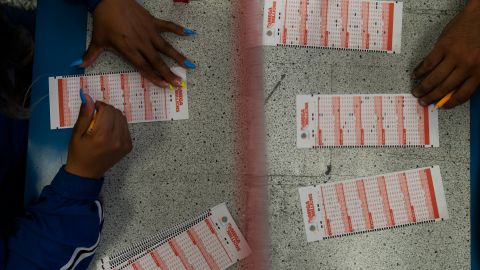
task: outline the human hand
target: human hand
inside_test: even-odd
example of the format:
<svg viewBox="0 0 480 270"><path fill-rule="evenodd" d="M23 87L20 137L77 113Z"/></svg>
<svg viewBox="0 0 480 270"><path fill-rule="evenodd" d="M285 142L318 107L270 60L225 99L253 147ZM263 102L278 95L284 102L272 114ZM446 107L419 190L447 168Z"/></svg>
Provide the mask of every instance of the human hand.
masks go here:
<svg viewBox="0 0 480 270"><path fill-rule="evenodd" d="M160 53L161 53L171 58L184 68L195 69L195 65L160 36L160 32L171 32L183 36L187 36L196 34L191 30L177 25L171 22L158 19L154 17L138 3L134 0L101 0L93 12L93 27L92 40L80 66L85 67L93 63L98 56L105 50L112 50L118 53L124 57L146 78L155 84L162 87L166 87L170 84L177 86L181 86L182 79L173 73L161 58Z"/></svg>
<svg viewBox="0 0 480 270"><path fill-rule="evenodd" d="M422 81L411 91L414 96L419 98L420 104L425 106L433 103L441 99L449 93L455 91L452 97L444 106L446 108L452 108L465 102L473 95L480 82L480 0L470 0L465 9L456 16L445 28L432 51L414 71L413 75L413 79Z"/></svg>
<svg viewBox="0 0 480 270"><path fill-rule="evenodd" d="M132 143L125 116L117 109L112 106L98 101L94 103L91 97L85 94L85 103L81 107L77 121L74 127L69 147L67 161L65 168L66 171L75 175L88 178L98 179L102 177L106 171L119 161L132 150ZM95 124L90 131L89 128L96 108Z"/></svg>

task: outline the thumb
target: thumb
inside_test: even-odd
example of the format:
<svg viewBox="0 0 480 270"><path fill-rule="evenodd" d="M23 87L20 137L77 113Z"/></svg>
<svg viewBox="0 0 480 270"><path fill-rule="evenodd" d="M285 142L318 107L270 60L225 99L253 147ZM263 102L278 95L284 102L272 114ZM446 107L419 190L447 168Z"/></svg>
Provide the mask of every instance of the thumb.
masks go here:
<svg viewBox="0 0 480 270"><path fill-rule="evenodd" d="M77 120L77 121L74 127L73 134L80 135L82 135L87 131L90 124L93 118L94 111L95 109L95 105L93 100L91 96L85 93L84 93L83 89L80 89L80 97L82 102Z"/></svg>
<svg viewBox="0 0 480 270"><path fill-rule="evenodd" d="M91 42L86 52L83 57L83 61L82 64L79 65L79 67L84 68L92 64L104 50L103 47L102 47L98 45L93 42Z"/></svg>

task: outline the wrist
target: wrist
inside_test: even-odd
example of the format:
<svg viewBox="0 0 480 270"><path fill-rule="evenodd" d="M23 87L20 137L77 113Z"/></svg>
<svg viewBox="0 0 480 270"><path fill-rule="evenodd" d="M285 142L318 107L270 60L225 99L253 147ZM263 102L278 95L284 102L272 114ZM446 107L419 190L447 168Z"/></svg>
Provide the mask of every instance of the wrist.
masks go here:
<svg viewBox="0 0 480 270"><path fill-rule="evenodd" d="M51 189L62 196L69 199L84 200L97 200L103 184L103 179L96 180L75 175L65 170L65 166L62 166L50 185Z"/></svg>
<svg viewBox="0 0 480 270"><path fill-rule="evenodd" d="M97 180L101 179L103 176L103 174L100 174L92 172L84 168L81 168L77 166L73 166L67 162L68 163L64 166L64 170L70 174L80 177L92 179Z"/></svg>

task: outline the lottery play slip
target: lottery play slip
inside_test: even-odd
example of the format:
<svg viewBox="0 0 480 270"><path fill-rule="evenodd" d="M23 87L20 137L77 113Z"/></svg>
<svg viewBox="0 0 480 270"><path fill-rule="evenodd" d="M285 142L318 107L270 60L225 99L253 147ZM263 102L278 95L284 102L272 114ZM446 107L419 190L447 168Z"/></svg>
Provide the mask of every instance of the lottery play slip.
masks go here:
<svg viewBox="0 0 480 270"><path fill-rule="evenodd" d="M439 166L430 167L344 181L299 188L304 223L308 242L316 241L353 234L415 224L431 222L443 220L448 218L448 213Z"/></svg>
<svg viewBox="0 0 480 270"><path fill-rule="evenodd" d="M123 73L116 73L89 75L59 76L49 78L50 119L51 123L51 129L72 128L77 119L81 101L79 95L80 87L95 100L102 101L115 107L123 112L129 123L175 120L188 119L188 104L186 83L182 83L182 87L160 88L147 80L137 72L127 72ZM171 70L186 81L186 72L183 68L177 67Z"/></svg>
<svg viewBox="0 0 480 270"><path fill-rule="evenodd" d="M227 268L249 255L251 251L246 241L234 221L224 203L222 203L205 212L197 217L155 235L124 250L102 259L97 263L97 269L119 270L124 269L128 270L183 269L189 270L200 269L222 270Z"/></svg>
<svg viewBox="0 0 480 270"><path fill-rule="evenodd" d="M394 1L348 0L265 0L264 13L263 39L264 45L298 46L340 49L365 50L392 53L400 53L401 45L402 15L403 3Z"/></svg>
<svg viewBox="0 0 480 270"><path fill-rule="evenodd" d="M438 111L434 110L434 106L424 107L419 104L417 99L411 95L388 94L390 95L298 95L296 100L297 120L297 148L326 147L439 147L438 119Z"/></svg>

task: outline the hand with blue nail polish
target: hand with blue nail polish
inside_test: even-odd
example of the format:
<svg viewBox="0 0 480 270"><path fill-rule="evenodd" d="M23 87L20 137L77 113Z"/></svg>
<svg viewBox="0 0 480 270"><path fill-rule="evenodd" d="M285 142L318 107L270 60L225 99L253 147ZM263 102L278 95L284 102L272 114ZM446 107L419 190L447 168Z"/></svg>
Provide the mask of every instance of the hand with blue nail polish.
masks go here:
<svg viewBox="0 0 480 270"><path fill-rule="evenodd" d="M181 86L181 78L174 74L162 59L159 54L163 54L173 59L181 66L190 69L195 69L196 65L179 52L159 34L163 32L171 32L181 36L195 36L196 32L188 28L182 27L174 23L155 18L141 5L134 0L101 0L93 13L93 27L92 40L82 61L79 67L86 67L93 63L98 56L105 50L112 50L117 52L132 64L146 78L155 84L165 88L170 84L177 86ZM78 61L72 64L78 64Z"/></svg>
<svg viewBox="0 0 480 270"><path fill-rule="evenodd" d="M99 101L94 102L91 96L90 96L81 89L79 93L82 103L79 112L78 117L72 132L65 169L69 173L79 176L94 179L98 179L102 177L104 173L131 151L133 146L126 118L121 111L112 106ZM90 130L91 123L94 121L93 111L97 111L94 129Z"/></svg>

